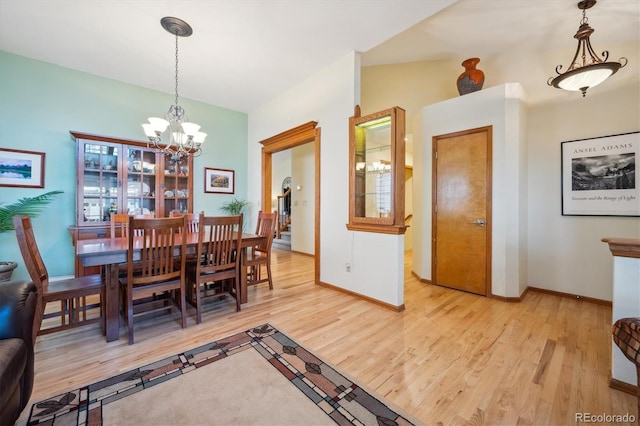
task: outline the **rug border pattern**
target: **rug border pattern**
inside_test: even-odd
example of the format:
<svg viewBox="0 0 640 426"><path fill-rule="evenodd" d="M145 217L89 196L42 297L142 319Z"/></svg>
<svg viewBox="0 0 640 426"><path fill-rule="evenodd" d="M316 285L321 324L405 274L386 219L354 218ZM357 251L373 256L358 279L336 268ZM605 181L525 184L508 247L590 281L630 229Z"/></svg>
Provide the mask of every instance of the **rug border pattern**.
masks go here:
<svg viewBox="0 0 640 426"><path fill-rule="evenodd" d="M104 405L164 382L245 350L255 350L339 425L414 425L416 421L401 413L362 388L280 331L267 323L132 370L33 404L26 425L50 425L75 424L79 426L101 425Z"/></svg>

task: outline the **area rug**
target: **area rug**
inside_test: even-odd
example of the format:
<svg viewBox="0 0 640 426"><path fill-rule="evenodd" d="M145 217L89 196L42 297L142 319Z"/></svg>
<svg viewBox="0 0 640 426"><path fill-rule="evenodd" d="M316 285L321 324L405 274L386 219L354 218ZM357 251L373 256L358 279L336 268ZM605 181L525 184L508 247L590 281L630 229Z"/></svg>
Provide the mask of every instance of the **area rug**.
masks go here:
<svg viewBox="0 0 640 426"><path fill-rule="evenodd" d="M419 422L358 385L268 323L236 334L162 360L34 404L31 409L28 425L295 425L411 425Z"/></svg>

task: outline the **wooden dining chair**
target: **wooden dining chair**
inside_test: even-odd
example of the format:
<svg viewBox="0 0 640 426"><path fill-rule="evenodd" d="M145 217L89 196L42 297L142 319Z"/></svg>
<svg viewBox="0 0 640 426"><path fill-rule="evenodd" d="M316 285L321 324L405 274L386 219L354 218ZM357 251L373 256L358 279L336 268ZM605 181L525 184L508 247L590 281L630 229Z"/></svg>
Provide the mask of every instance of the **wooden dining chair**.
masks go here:
<svg viewBox="0 0 640 426"><path fill-rule="evenodd" d="M182 217L182 216L186 217L187 221L186 228L187 226L187 232L192 233L198 233L198 226L199 222L200 214L196 213L182 213L175 211L171 211L169 217Z"/></svg>
<svg viewBox="0 0 640 426"><path fill-rule="evenodd" d="M136 215L122 214L115 213L111 214L110 223L110 234L111 238L116 238L118 237L127 238L129 233L128 231L129 227L129 217L133 216L137 218L155 218L155 214L140 214Z"/></svg>
<svg viewBox="0 0 640 426"><path fill-rule="evenodd" d="M33 327L33 336L43 335L97 322L103 317L104 281L100 274L60 280L50 282L48 272L37 245L31 221L28 215L12 217L20 251L32 281L37 285L38 293L36 315ZM60 302L60 325L41 329L46 306L50 302ZM90 308L99 310L99 315L89 315ZM89 296L95 296L94 304L87 305ZM53 315L58 315L58 311L54 311Z"/></svg>
<svg viewBox="0 0 640 426"><path fill-rule="evenodd" d="M115 238L119 237L126 238L128 237L129 215L127 214L119 214L115 213L111 214L110 221L110 237Z"/></svg>
<svg viewBox="0 0 640 426"><path fill-rule="evenodd" d="M122 214L115 213L111 214L110 227L110 234L111 238L128 238L129 234L129 218L132 216L138 218L153 218L156 216L153 214L140 214L136 215ZM127 272L127 264L120 264L118 268L120 276L125 276Z"/></svg>
<svg viewBox="0 0 640 426"><path fill-rule="evenodd" d="M277 212L267 213L260 211L258 214L258 219L255 233L265 238L260 244L248 248L243 267L247 269L247 285L253 285L265 282L269 282L269 289L273 289L273 285L271 269L271 248L274 236L277 218ZM262 267L264 266L266 270L266 278L262 274Z"/></svg>
<svg viewBox="0 0 640 426"><path fill-rule="evenodd" d="M187 327L185 295L185 271L187 240L184 217L146 219L131 216L129 220L129 228L127 262L127 275L119 279L123 303L123 313L128 328L129 344L134 344L134 318L164 310L172 310L174 306L180 310L182 328ZM166 294L167 298L159 303L155 295Z"/></svg>
<svg viewBox="0 0 640 426"><path fill-rule="evenodd" d="M236 311L240 311L240 257L237 251L241 248L243 215L229 216L208 217L200 212L197 251L195 259L187 264L187 301L197 309L197 324L201 323L202 317L202 306L203 300L213 297L222 298L229 295L235 298L236 306Z"/></svg>

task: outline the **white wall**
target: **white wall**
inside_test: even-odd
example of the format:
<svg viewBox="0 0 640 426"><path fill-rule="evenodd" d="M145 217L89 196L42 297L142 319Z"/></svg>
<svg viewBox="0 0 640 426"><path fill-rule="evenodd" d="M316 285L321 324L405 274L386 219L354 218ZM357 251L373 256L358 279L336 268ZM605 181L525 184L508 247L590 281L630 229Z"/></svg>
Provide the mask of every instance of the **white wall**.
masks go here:
<svg viewBox="0 0 640 426"><path fill-rule="evenodd" d="M291 177L291 150L286 150L272 154L272 180L271 184L272 190L272 209L277 209L277 196L282 194L282 182L287 177Z"/></svg>
<svg viewBox="0 0 640 426"><path fill-rule="evenodd" d="M321 129L321 160L320 278L323 282L397 306L403 304L403 286L404 240L402 236L347 231L349 190L348 185L348 118L353 115L354 106L359 103L360 77L360 55L353 52L316 73L289 90L272 99L249 114L249 157L248 168L249 172L248 193L252 205L260 206L261 161L259 141L312 120L318 121ZM345 263L353 264L351 272L346 272Z"/></svg>
<svg viewBox="0 0 640 426"><path fill-rule="evenodd" d="M309 254L314 254L315 210L315 148L313 143L308 143L291 149L292 157L292 186L291 199L292 203L291 210L292 227L291 240L291 249L294 251Z"/></svg>
<svg viewBox="0 0 640 426"><path fill-rule="evenodd" d="M607 244L600 242L605 237L640 238L640 217L561 216L561 142L636 131L640 130L640 76L636 82L616 90L605 90L606 81L597 90L589 91L584 99L579 96L562 103L537 106L531 109L529 119L529 203L528 227L529 231L529 256L528 285L551 290L612 301L613 261ZM640 199L640 188L636 189Z"/></svg>
<svg viewBox="0 0 640 426"><path fill-rule="evenodd" d="M414 224L421 224L414 231L414 246L413 267L420 278L431 279L432 163L432 140L434 136L492 125L492 259L491 286L493 294L508 297L518 297L525 288L526 266L526 142L522 128L525 124L524 91L518 83L507 83L424 107L422 111L422 121L418 117L413 127L415 132L421 126L421 139L414 139L414 174L418 169L422 185L414 187Z"/></svg>

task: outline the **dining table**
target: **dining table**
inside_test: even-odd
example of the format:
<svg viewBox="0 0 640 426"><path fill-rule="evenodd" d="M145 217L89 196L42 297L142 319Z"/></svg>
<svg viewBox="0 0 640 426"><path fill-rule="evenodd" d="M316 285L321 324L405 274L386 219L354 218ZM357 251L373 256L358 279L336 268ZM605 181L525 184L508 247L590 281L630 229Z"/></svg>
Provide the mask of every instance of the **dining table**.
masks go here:
<svg viewBox="0 0 640 426"><path fill-rule="evenodd" d="M103 300L103 332L108 343L119 339L119 265L127 262L127 258L129 246L128 238L114 237L103 238L79 240L76 243L76 256L84 267L91 266L100 266L105 280L105 289ZM265 237L255 234L243 233L239 252L241 257L240 261L243 266L247 255L247 249L263 242ZM240 303L247 303L247 268L241 266L240 283ZM196 254L198 239L198 233L187 233L187 255ZM140 250L135 250L133 256L134 261L140 260ZM134 241L134 250L142 246L141 241ZM176 256L179 256L179 246L176 246ZM142 237L133 237L139 239Z"/></svg>

